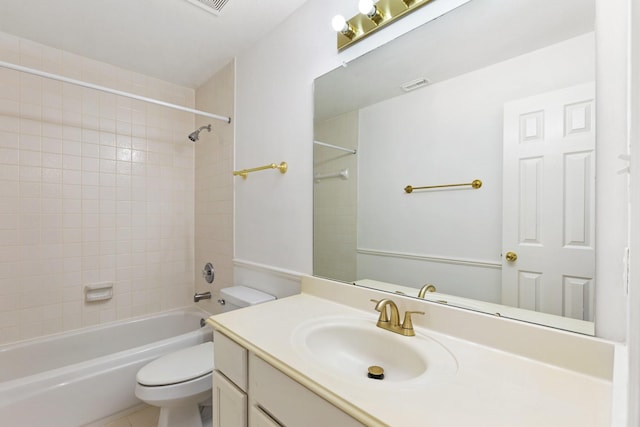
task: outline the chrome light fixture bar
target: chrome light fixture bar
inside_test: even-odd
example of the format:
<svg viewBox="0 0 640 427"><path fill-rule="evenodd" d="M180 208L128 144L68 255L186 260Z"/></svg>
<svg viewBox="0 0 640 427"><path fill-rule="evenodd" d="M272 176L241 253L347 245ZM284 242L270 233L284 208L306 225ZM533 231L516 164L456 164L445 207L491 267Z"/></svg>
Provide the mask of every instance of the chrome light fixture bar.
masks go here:
<svg viewBox="0 0 640 427"><path fill-rule="evenodd" d="M374 4L372 0L360 0L359 5L359 9L361 13L353 17L348 21L340 15L334 17L332 23L334 29L337 33L337 48L340 51L350 46L368 36L378 30L398 20L404 16L434 0L380 0Z"/></svg>

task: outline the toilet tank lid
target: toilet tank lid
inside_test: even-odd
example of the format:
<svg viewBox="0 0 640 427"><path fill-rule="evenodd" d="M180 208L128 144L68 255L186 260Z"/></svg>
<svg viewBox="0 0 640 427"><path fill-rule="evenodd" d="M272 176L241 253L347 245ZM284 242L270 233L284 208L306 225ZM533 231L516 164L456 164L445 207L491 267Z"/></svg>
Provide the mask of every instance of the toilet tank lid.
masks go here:
<svg viewBox="0 0 640 427"><path fill-rule="evenodd" d="M240 307L244 307L262 303L277 299L272 295L267 294L261 291L243 286L234 286L232 287L224 288L220 290L221 297L230 303Z"/></svg>

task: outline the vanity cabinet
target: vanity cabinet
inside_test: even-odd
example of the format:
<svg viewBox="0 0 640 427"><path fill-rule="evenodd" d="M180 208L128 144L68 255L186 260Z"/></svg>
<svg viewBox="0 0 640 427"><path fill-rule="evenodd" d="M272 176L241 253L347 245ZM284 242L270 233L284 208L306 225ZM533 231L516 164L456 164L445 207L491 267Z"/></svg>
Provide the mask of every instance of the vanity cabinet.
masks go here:
<svg viewBox="0 0 640 427"><path fill-rule="evenodd" d="M255 406L251 406L249 418L251 421L250 423L251 427L281 427L281 424L279 424L269 415L264 412L261 408Z"/></svg>
<svg viewBox="0 0 640 427"><path fill-rule="evenodd" d="M213 415L214 420L213 425L223 427L247 427L247 394L240 389L217 370L213 372L213 404L214 408Z"/></svg>
<svg viewBox="0 0 640 427"><path fill-rule="evenodd" d="M213 402L213 427L247 427L247 404L248 400L247 391L248 378L247 365L248 351L221 333L216 333L214 340L214 364L212 396Z"/></svg>
<svg viewBox="0 0 640 427"><path fill-rule="evenodd" d="M255 354L247 350L217 331L214 341L215 370L213 377L213 427L324 427L331 425L346 427L363 427L364 425L271 365Z"/></svg>
<svg viewBox="0 0 640 427"><path fill-rule="evenodd" d="M252 352L249 356L249 372L250 406L271 417L278 423L272 425L315 427L337 426L346 427L364 427L364 425L266 362ZM272 424L262 424L250 417L249 427L258 427L269 426Z"/></svg>

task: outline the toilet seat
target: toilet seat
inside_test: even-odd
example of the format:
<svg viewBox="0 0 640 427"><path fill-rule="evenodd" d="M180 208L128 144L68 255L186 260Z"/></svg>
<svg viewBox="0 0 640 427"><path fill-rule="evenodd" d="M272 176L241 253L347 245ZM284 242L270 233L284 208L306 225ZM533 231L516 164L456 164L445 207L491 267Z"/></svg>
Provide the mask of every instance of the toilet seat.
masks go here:
<svg viewBox="0 0 640 427"><path fill-rule="evenodd" d="M210 406L212 402L212 394L214 362L213 343L208 342L179 350L152 361L140 369L136 375L135 396L143 402L161 408L157 427L202 427L200 407L203 403ZM255 304L276 298L272 296L255 295L256 291L244 293L247 288L235 287L240 289L228 292L231 298L223 311L238 307L234 302L244 306ZM227 290L223 290L220 295L226 295Z"/></svg>
<svg viewBox="0 0 640 427"><path fill-rule="evenodd" d="M213 342L206 342L196 346L189 347L161 357L149 363L139 370L136 377L138 384L148 387L157 387L183 383L211 374L214 368L213 351Z"/></svg>

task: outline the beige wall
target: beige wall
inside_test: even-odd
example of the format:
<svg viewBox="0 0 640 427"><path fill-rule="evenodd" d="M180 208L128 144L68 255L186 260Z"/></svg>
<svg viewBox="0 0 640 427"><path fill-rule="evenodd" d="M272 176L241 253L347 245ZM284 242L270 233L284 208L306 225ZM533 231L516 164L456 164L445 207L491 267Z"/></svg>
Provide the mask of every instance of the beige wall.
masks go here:
<svg viewBox="0 0 640 427"><path fill-rule="evenodd" d="M197 292L211 291L213 295L212 300L203 300L196 305L212 313L219 312L220 306L216 303L221 288L233 285L233 157L234 123L229 124L199 116L196 120L197 128L212 123L212 132L201 131L199 141L195 143L195 261L195 287ZM196 91L196 108L217 114L234 118L234 96L235 64L231 62L217 73ZM211 262L215 269L215 279L213 284L208 284L202 277L200 273L207 262Z"/></svg>
<svg viewBox="0 0 640 427"><path fill-rule="evenodd" d="M194 115L0 68L0 344L186 305L190 303L193 291L194 263L194 147L186 138L195 126ZM194 91L92 60L0 33L0 60L6 61L190 107L194 105ZM84 285L105 281L114 282L114 298L107 302L84 303Z"/></svg>

